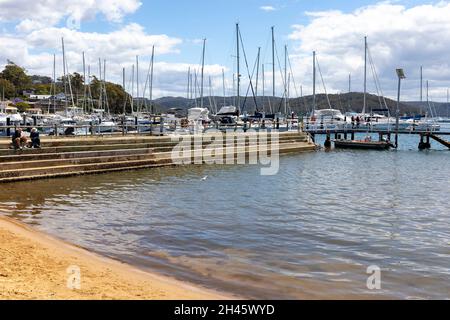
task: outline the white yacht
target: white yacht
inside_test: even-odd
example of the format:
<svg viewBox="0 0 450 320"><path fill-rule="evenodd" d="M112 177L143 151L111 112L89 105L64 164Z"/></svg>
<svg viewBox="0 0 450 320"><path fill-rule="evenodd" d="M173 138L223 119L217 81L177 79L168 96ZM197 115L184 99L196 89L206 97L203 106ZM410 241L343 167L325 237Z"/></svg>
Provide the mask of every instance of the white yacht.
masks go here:
<svg viewBox="0 0 450 320"><path fill-rule="evenodd" d="M322 129L326 130L326 129L330 130L343 128L347 125L351 123L350 119L346 116L342 114L341 110L331 109L320 109L315 111L313 115L309 120L307 124L309 129Z"/></svg>

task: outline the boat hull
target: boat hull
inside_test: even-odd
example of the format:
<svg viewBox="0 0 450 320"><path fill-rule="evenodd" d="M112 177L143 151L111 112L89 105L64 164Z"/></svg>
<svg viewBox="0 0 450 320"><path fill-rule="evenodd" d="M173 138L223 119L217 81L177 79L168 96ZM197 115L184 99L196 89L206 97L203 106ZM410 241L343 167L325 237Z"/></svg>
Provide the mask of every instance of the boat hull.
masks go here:
<svg viewBox="0 0 450 320"><path fill-rule="evenodd" d="M392 144L388 142L380 141L375 142L369 141L370 142L362 141L338 140L334 140L335 148L357 149L376 150L386 150L393 146L392 145Z"/></svg>

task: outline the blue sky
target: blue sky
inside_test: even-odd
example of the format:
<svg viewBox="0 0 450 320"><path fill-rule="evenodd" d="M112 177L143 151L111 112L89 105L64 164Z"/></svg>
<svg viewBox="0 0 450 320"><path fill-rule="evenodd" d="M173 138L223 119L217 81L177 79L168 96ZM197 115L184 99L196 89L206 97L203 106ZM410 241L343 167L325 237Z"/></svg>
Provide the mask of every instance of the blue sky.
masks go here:
<svg viewBox="0 0 450 320"><path fill-rule="evenodd" d="M201 43L194 40L207 39L207 63L226 63L230 61L235 43L235 23L239 21L248 54L253 59L259 46L266 47L270 32L270 27L275 25L277 42L280 47L290 42L288 38L293 24L308 24L309 18L304 12L310 12L328 10L339 10L347 12L378 2L371 0L353 0L349 1L335 0L271 0L267 1L255 0L194 0L190 1L182 0L153 0L149 1L142 1L142 5L135 13L127 15L121 23L138 23L144 27L149 34L165 34L169 36L183 39L183 43L180 47L182 54L181 60L191 63L199 63L201 56ZM97 15L96 19L81 23L81 31L96 32L109 32L117 28L117 24L108 22L104 17ZM400 2L408 6L412 6L430 1L408 0L406 1L392 1L396 4ZM180 58L179 54L169 54L164 57L165 61L179 62ZM274 11L265 11L260 8L267 6L273 7Z"/></svg>
<svg viewBox="0 0 450 320"><path fill-rule="evenodd" d="M270 27L275 25L277 49L281 57L284 44L288 45L293 67L293 77L306 95L311 93L311 52L317 50L326 88L319 82L317 91L340 92L346 91L348 74L352 74L354 91L362 91L363 57L363 37L367 35L383 94L395 98L395 68L403 67L407 73L404 92L408 99L417 99L419 66L424 65L425 79L430 81L430 95L437 100L443 100L450 85L450 47L450 3L446 1L405 0L393 1L356 0L352 1L324 0L191 0L152 0L148 1L130 0L75 1L63 0L0 0L0 66L10 59L24 66L30 73L51 74L53 53L57 53L58 67L61 63L60 37L64 37L67 43L66 51L71 70L81 72L81 52L85 51L89 63L95 64L99 57L108 60L108 80L121 83L120 75L123 67L130 71L136 55L140 56L142 65L140 78L144 79L152 44L156 45L155 96L168 95L181 95L185 92L187 67L197 68L201 60L201 38L207 38L206 62L206 75L211 76L215 93L222 93L221 70L226 69L227 87L230 92L235 59L235 23L239 21L249 64L253 66L258 46L262 47L262 63L270 63ZM281 77L277 69L277 92L283 92ZM369 74L369 91L376 93L376 87ZM270 69L267 73L267 89L271 86ZM73 18L80 23L74 27L67 23ZM243 91L249 78L243 77ZM247 73L244 67L241 73Z"/></svg>

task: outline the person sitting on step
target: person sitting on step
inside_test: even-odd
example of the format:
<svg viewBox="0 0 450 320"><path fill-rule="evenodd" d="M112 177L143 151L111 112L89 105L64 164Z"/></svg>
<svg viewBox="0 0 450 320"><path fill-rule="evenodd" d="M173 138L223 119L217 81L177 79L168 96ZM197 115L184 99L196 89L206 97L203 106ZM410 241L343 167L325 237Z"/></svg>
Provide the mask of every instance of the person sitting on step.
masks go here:
<svg viewBox="0 0 450 320"><path fill-rule="evenodd" d="M22 150L23 146L25 146L27 143L27 138L24 134L21 128L17 128L14 133L12 137L12 143L15 150L19 149Z"/></svg>
<svg viewBox="0 0 450 320"><path fill-rule="evenodd" d="M31 131L30 135L31 143L31 148L35 148L39 149L40 147L40 136L39 131L35 128L34 127Z"/></svg>

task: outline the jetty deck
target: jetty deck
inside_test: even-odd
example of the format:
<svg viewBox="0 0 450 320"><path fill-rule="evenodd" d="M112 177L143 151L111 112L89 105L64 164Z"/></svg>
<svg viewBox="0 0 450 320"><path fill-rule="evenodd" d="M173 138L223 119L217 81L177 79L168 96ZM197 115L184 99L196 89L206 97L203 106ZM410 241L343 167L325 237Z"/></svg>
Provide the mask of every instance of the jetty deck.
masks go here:
<svg viewBox="0 0 450 320"><path fill-rule="evenodd" d="M16 150L10 149L10 139L0 140L0 183L71 176L89 174L96 174L119 171L151 168L176 165L180 159L188 162L196 158L195 147L189 157L174 159L171 151L180 143L167 136L104 136L82 137L47 137L41 140L41 149L30 149ZM312 151L316 149L316 145L311 141L306 133L296 132L279 133L278 141L279 147L277 148L280 154L286 153ZM261 146L250 140L258 137L250 137L244 133L234 133L236 142L241 138L245 139L243 144L236 143L235 148L230 148L224 140L223 151L224 158L231 152L235 158L240 154L246 155L257 152L262 148L267 148L270 153L269 146ZM202 143L201 148L205 148L208 143ZM189 136L194 142L195 136Z"/></svg>

